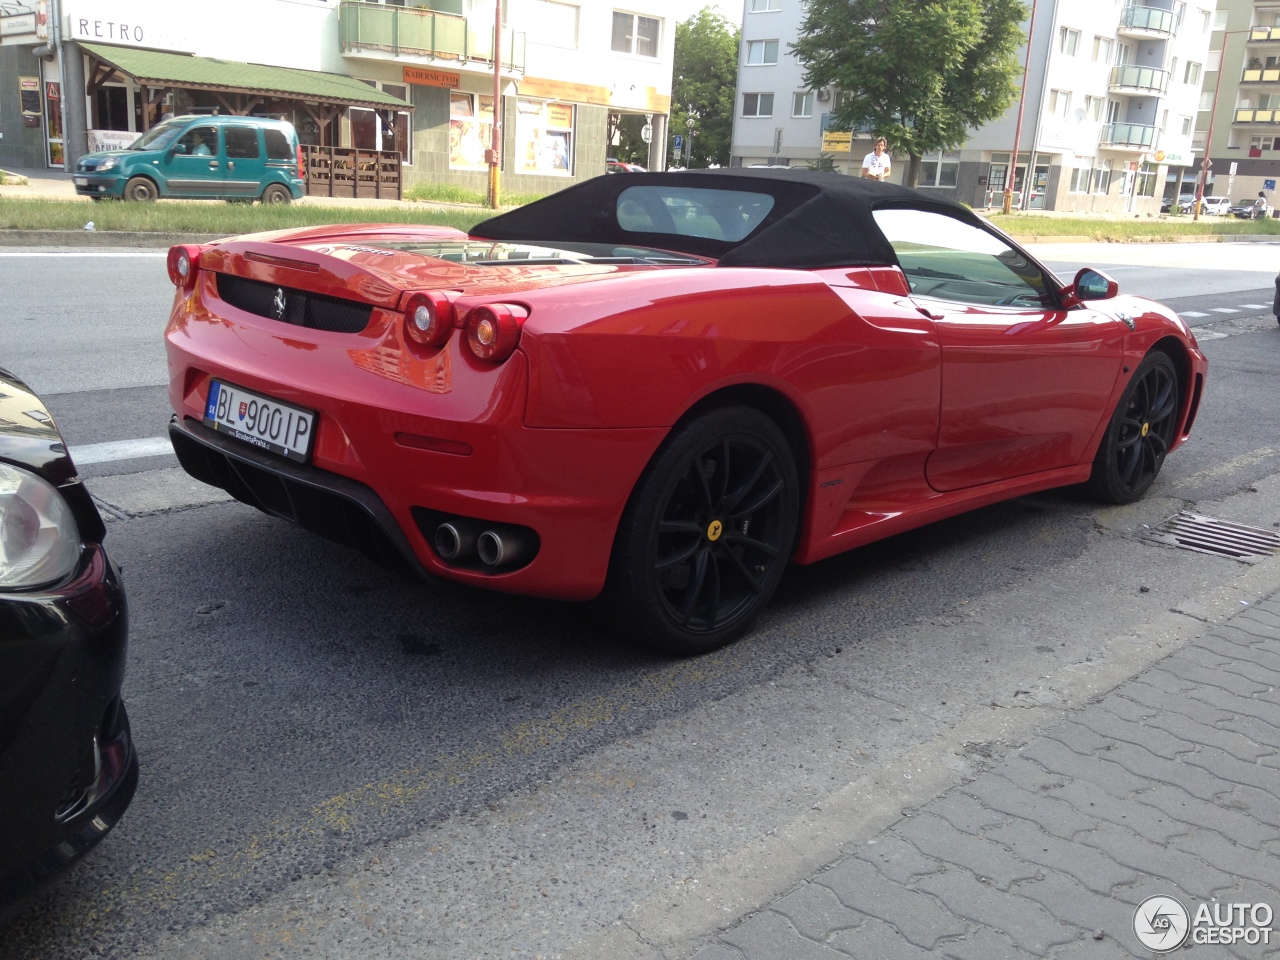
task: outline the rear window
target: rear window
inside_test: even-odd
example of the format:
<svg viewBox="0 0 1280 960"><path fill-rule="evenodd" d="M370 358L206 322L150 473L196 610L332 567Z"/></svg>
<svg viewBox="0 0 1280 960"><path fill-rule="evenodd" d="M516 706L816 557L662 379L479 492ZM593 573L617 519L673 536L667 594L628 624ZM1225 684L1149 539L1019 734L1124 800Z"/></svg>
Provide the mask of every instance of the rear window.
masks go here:
<svg viewBox="0 0 1280 960"><path fill-rule="evenodd" d="M248 127L228 126L225 131L226 154L228 158L255 159L260 156L260 148L256 129Z"/></svg>
<svg viewBox="0 0 1280 960"><path fill-rule="evenodd" d="M267 158L274 160L293 160L294 156L288 139L283 132L277 129L264 129Z"/></svg>
<svg viewBox="0 0 1280 960"><path fill-rule="evenodd" d="M671 234L732 242L740 241L750 234L762 223L774 206L775 199L768 194L755 192L671 186L648 185L625 188L616 200L616 216L620 228L627 232Z"/></svg>

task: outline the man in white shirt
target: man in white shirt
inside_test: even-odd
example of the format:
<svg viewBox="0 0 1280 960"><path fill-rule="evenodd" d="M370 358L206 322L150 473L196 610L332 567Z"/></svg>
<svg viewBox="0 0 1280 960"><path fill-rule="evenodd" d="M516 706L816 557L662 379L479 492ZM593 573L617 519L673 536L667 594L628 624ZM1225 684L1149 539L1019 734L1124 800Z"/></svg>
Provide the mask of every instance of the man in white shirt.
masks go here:
<svg viewBox="0 0 1280 960"><path fill-rule="evenodd" d="M882 181L887 179L891 171L891 163L890 158L886 151L887 143L885 138L881 137L876 139L872 152L867 154L862 163L862 177Z"/></svg>

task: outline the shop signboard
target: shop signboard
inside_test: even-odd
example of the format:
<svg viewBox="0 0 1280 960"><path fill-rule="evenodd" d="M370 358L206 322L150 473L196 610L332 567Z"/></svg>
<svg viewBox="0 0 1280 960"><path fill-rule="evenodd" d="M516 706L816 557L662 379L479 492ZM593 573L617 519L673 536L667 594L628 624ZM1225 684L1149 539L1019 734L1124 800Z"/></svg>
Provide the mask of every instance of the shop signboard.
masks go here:
<svg viewBox="0 0 1280 960"><path fill-rule="evenodd" d="M572 172L572 147L574 108L571 104L559 102L547 102L520 98L517 105L515 169L517 173L570 176Z"/></svg>
<svg viewBox="0 0 1280 960"><path fill-rule="evenodd" d="M493 97L468 93L451 92L450 97L450 147L449 166L451 170L486 170L485 151L490 148L493 128Z"/></svg>
<svg viewBox="0 0 1280 960"><path fill-rule="evenodd" d="M48 35L46 0L35 2L11 2L0 5L0 45L38 44L47 41Z"/></svg>
<svg viewBox="0 0 1280 960"><path fill-rule="evenodd" d="M122 150L126 149L141 136L139 132L111 130L97 130L91 129L87 131L88 152L96 152Z"/></svg>
<svg viewBox="0 0 1280 960"><path fill-rule="evenodd" d="M65 37L80 42L129 46L190 53L194 50L183 18L186 13L182 5L145 0L116 0L112 2L75 0L74 4L64 1Z"/></svg>

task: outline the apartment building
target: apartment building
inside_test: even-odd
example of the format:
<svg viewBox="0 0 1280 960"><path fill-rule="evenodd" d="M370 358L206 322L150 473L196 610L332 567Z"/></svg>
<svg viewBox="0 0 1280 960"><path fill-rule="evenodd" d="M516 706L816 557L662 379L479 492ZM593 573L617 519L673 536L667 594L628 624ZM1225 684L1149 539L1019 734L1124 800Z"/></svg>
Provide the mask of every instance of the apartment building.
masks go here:
<svg viewBox="0 0 1280 960"><path fill-rule="evenodd" d="M1013 154L1019 105L1024 113L1015 166L1015 202L1020 208L1157 213L1167 177L1193 177L1192 141L1214 15L1211 1L1151 0L1034 0L1034 34L1030 39L1030 67L1024 96L1000 119L972 132L965 145L924 158L919 187L977 207L999 206ZM804 0L745 0L737 111L730 157L733 165L764 163L803 166L825 161L838 171L856 175L875 131L834 130L828 104L838 104L839 90L803 90L802 67L788 52L804 18ZM907 165L900 157L892 179L900 181ZM1028 56L1025 45L1018 53L1019 64Z"/></svg>
<svg viewBox="0 0 1280 960"><path fill-rule="evenodd" d="M501 28L495 31L495 0L222 0L216 5L175 4L167 0L5 0L0 5L0 165L58 168L90 149L122 147L167 115L195 111L279 116L294 123L304 144L398 153L405 184L426 180L483 189L487 184L496 88L504 190L543 193L604 172L610 143L624 117L636 121L652 146L650 167L661 168L669 112L676 15L684 7L675 0L502 0Z"/></svg>
<svg viewBox="0 0 1280 960"><path fill-rule="evenodd" d="M1253 200L1261 190L1275 205L1277 180L1280 175L1280 2L1257 2L1253 0L1219 0L1213 23L1212 49L1208 56L1194 143L1197 152L1210 158L1211 164L1206 177L1206 194Z"/></svg>

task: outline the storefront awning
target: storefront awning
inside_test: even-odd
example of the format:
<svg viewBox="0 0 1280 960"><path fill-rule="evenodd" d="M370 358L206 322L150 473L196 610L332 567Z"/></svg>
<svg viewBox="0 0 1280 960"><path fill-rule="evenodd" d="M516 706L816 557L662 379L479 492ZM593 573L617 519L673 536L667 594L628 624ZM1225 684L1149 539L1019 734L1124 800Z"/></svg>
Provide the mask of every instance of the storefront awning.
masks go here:
<svg viewBox="0 0 1280 960"><path fill-rule="evenodd" d="M343 106L356 106L380 109L412 107L409 103L385 93L355 78L344 75L282 67L269 66L134 48L82 43L81 47L96 60L146 87L177 87L227 93L245 93Z"/></svg>

